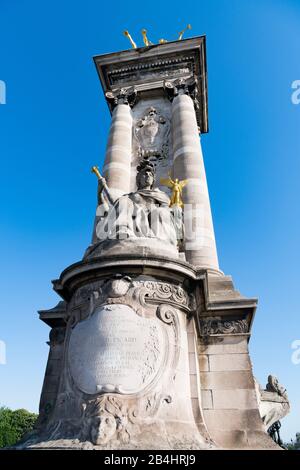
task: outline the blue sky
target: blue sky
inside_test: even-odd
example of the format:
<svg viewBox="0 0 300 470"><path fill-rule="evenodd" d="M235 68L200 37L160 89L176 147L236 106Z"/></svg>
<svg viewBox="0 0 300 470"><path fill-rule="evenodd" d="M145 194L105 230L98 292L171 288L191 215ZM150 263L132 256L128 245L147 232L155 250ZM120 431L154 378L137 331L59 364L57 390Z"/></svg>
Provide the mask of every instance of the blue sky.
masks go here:
<svg viewBox="0 0 300 470"><path fill-rule="evenodd" d="M291 343L300 338L299 302L300 228L299 198L300 156L300 105L291 104L292 82L300 79L300 4L298 0L205 0L190 1L183 5L179 0L167 4L160 1L123 3L117 0L111 5L95 0L75 1L0 0L1 16L0 41L0 77L7 85L7 103L0 106L0 132L1 270L0 275L1 297L0 339L7 345L7 365L0 365L0 403L14 408L21 407L37 411L48 350L48 327L38 320L37 310L54 306L59 299L51 289L51 279L57 278L65 267L81 258L90 241L96 200L95 178L89 171L93 164L102 164L110 118L92 59L93 55L128 49L129 44L121 32L127 27L137 43L141 44L140 28L146 27L153 42L162 37L172 40L189 21L193 28L187 36L207 34L207 46L210 131L202 139L221 269L234 277L235 287L245 295L259 297L259 303L250 344L251 356L256 377L264 385L269 372L275 374L287 388L292 406L291 414L282 421L282 435L287 441L300 429L300 366L291 362Z"/></svg>

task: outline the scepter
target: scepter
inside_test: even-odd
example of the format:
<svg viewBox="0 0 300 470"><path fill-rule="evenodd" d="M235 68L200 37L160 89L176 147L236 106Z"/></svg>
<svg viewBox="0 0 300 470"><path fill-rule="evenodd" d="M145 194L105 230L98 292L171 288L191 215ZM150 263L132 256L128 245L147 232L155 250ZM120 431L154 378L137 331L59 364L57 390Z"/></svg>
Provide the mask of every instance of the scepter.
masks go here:
<svg viewBox="0 0 300 470"><path fill-rule="evenodd" d="M114 202L110 194L109 189L106 182L105 178L101 175L98 167L97 166L93 166L91 169L91 172L95 174L97 176L99 183L101 183L102 186L101 191L101 193L104 189L106 193L106 196L110 205L113 205L114 203Z"/></svg>

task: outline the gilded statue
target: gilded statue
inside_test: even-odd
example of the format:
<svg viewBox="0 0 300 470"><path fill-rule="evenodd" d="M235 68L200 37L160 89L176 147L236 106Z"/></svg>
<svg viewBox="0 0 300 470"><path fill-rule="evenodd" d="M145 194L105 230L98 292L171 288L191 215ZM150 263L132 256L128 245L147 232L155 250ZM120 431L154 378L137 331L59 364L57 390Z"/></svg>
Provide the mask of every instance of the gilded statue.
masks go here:
<svg viewBox="0 0 300 470"><path fill-rule="evenodd" d="M174 181L170 176L167 178L161 178L160 181L161 184L168 187L172 189L172 192L170 200L170 207L177 206L181 208L183 207L182 194L183 187L188 183L187 179L179 181L178 177L177 179L176 177Z"/></svg>
<svg viewBox="0 0 300 470"><path fill-rule="evenodd" d="M133 41L132 37L129 32L128 30L125 30L123 33L129 40L131 44L132 48L136 49L137 47L136 43Z"/></svg>
<svg viewBox="0 0 300 470"><path fill-rule="evenodd" d="M148 38L147 35L147 31L146 29L142 29L141 34L142 32L143 42L145 47L148 47L154 45ZM123 33L129 40L132 47L132 48L136 49L137 45L132 38L132 37L127 29ZM188 30L192 29L191 25L189 23L185 28L178 33L178 41L181 41L185 32ZM166 39L161 38L158 42L160 44L164 44L168 42Z"/></svg>

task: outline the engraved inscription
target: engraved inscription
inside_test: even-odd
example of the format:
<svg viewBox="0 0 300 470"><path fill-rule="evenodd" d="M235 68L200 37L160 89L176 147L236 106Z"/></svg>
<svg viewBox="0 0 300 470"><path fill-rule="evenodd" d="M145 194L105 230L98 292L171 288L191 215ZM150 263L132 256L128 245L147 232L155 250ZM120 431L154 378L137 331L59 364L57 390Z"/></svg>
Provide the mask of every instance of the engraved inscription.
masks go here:
<svg viewBox="0 0 300 470"><path fill-rule="evenodd" d="M127 393L135 393L141 390L151 382L159 371L164 359L164 338L161 324L155 318L151 319L138 316L130 306L118 304L99 306L91 317L78 324L71 333L68 356L70 371L73 378L78 387L86 393L92 394L104 392Z"/></svg>

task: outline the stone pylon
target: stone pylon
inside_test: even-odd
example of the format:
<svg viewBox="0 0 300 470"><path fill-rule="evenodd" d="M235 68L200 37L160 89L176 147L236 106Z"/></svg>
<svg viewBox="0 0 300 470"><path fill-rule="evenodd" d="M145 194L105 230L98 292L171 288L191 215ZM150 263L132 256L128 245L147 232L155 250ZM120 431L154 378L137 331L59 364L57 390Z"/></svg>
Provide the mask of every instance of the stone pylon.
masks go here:
<svg viewBox="0 0 300 470"><path fill-rule="evenodd" d="M266 433L260 416L248 346L257 300L243 297L234 287L231 278L223 274L219 268L210 202L200 139L208 130L207 80L205 36L99 56L94 61L112 116L104 163L98 189L98 203L92 240L82 260L66 268L53 285L62 300L54 309L40 311L40 318L51 327L49 346L50 350L40 404L40 415L36 431L24 445L51 448L138 449L277 448ZM182 191L183 208L169 207L170 190L160 182L170 177L187 181ZM178 241L174 242L174 226L180 225Z"/></svg>

